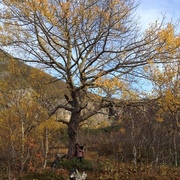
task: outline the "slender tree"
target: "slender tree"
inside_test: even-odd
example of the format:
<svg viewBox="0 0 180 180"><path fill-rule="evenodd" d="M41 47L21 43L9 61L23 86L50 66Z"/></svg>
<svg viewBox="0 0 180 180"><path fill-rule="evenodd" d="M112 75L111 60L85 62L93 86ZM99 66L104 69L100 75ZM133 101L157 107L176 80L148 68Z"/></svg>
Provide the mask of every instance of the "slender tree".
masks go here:
<svg viewBox="0 0 180 180"><path fill-rule="evenodd" d="M1 40L0 44L7 47L11 47L10 50L16 58L24 61L43 65L51 71L58 80L62 80L66 83L68 91L64 96L67 102L52 105L51 109L49 109L49 116L53 115L58 109L64 109L70 112L70 116L69 120L59 119L59 121L68 125L69 145L68 158L73 157L74 147L77 140L77 135L80 123L100 112L102 108L112 105L109 99L116 93L119 92L118 98L121 99L121 90L127 88L123 86L128 83L131 77L139 76L139 70L146 64L150 62L160 62L159 56L167 56L166 61L173 57L168 56L170 48L163 48L167 43L161 39L159 33L163 28L163 22L159 24L155 23L149 30L142 34L138 28L136 19L134 13L136 6L133 0L42 0L2 0L0 3L1 10L0 15L1 22L0 27L0 36ZM89 94L93 92L95 94L101 94L101 97ZM175 50L178 45L177 43L173 48Z"/></svg>

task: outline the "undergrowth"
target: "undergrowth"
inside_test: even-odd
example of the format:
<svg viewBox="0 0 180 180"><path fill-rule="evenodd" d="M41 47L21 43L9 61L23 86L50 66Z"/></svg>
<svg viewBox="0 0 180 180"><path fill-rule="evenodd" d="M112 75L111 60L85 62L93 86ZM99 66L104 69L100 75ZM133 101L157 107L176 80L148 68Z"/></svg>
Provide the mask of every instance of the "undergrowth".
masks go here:
<svg viewBox="0 0 180 180"><path fill-rule="evenodd" d="M43 172L32 172L22 176L17 180L66 180L68 179L68 175L70 170L76 168L81 174L83 171L88 174L87 179L88 180L129 180L127 179L136 180L171 180L169 179L175 180L179 180L180 174L180 167L174 167L162 165L155 169L154 170L150 164L146 165L145 164L134 166L133 163L123 163L115 161L111 159L103 158L97 162L97 160L87 160L83 159L82 163L78 159L66 160L59 162L58 166L57 166L53 169L50 168Z"/></svg>

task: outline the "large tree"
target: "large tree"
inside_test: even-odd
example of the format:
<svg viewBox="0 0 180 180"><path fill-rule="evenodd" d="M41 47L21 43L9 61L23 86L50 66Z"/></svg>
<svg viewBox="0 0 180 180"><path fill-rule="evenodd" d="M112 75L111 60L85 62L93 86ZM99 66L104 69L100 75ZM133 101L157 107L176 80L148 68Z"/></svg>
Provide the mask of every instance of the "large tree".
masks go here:
<svg viewBox="0 0 180 180"><path fill-rule="evenodd" d="M163 27L163 23L155 23L149 30L142 34L138 28L136 19L134 13L136 6L133 0L38 0L1 0L0 5L1 9L0 16L1 21L0 30L1 45L8 47L15 57L24 61L43 65L50 70L56 78L65 81L68 90L65 96L66 102L52 105L54 106L48 111L51 116L59 109L64 109L70 112L70 120L58 119L68 125L69 145L68 158L73 157L74 145L76 143L79 124L83 122L99 112L104 107L112 106L110 99L114 93L119 92L119 100L122 96L122 88L128 91L129 85L129 80L136 80L131 78L138 76L144 65L150 62L159 62L159 56L167 56L166 61L173 57L168 56L171 48L164 48L166 41L159 33ZM91 92L102 96L90 95Z"/></svg>

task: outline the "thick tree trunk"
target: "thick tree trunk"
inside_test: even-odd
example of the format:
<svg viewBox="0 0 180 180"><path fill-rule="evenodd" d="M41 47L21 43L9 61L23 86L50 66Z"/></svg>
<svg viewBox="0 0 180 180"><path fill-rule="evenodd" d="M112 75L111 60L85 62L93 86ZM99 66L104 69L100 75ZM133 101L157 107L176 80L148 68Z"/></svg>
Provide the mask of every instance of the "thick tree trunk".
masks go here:
<svg viewBox="0 0 180 180"><path fill-rule="evenodd" d="M75 145L77 142L78 128L79 130L80 118L79 120L80 116L80 113L79 112L77 113L72 113L70 121L68 127L68 134L69 138L68 145L68 154L67 158L70 159L74 157L75 149Z"/></svg>

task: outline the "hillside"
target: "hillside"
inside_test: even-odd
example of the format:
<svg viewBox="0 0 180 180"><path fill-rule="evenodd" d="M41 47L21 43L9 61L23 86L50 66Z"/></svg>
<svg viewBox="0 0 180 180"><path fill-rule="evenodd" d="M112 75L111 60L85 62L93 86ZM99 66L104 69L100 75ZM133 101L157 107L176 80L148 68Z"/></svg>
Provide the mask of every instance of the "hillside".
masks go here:
<svg viewBox="0 0 180 180"><path fill-rule="evenodd" d="M15 61L17 66L20 73L21 74L16 77L16 81L12 81L14 82L13 86L17 88L32 88L32 86L34 91L39 90L35 88L37 87L33 87L33 83L34 81L30 76L31 73L37 71L37 74L39 70L24 63L20 61L16 60ZM58 93L58 96L59 98L64 97L64 93L66 92L67 94L67 90L65 82L58 80L57 82L57 79L42 71L40 72L43 73L43 78L44 76L48 86L47 90L49 90L49 92L54 92ZM4 79L7 78L9 78L14 75L13 74L9 72L9 68L13 61L13 57L4 51L0 49L0 77ZM57 92L61 92L60 94Z"/></svg>
<svg viewBox="0 0 180 180"><path fill-rule="evenodd" d="M66 83L61 80L57 80L56 78L38 69L28 65L16 59L13 59L13 57L4 51L0 49L0 76L3 81L6 81L8 85L8 90L12 91L25 89L29 91L29 89L30 89L36 92L43 91L44 94L41 100L53 104L59 102L56 100L64 99L64 94L68 95L68 90L66 86ZM108 118L108 117L103 114L99 114L94 116L89 122L89 125L90 123L92 127L100 127L103 123L103 126L109 125L111 122ZM11 67L14 62L16 63L16 67L18 67L18 75L12 73L10 70ZM57 112L62 115L63 113L64 119L69 118L69 113L65 113L62 109ZM39 77L34 77L33 73L37 73ZM94 97L95 96L91 93L90 92L88 96ZM37 82L35 81L39 79ZM1 91L1 86L0 89Z"/></svg>

